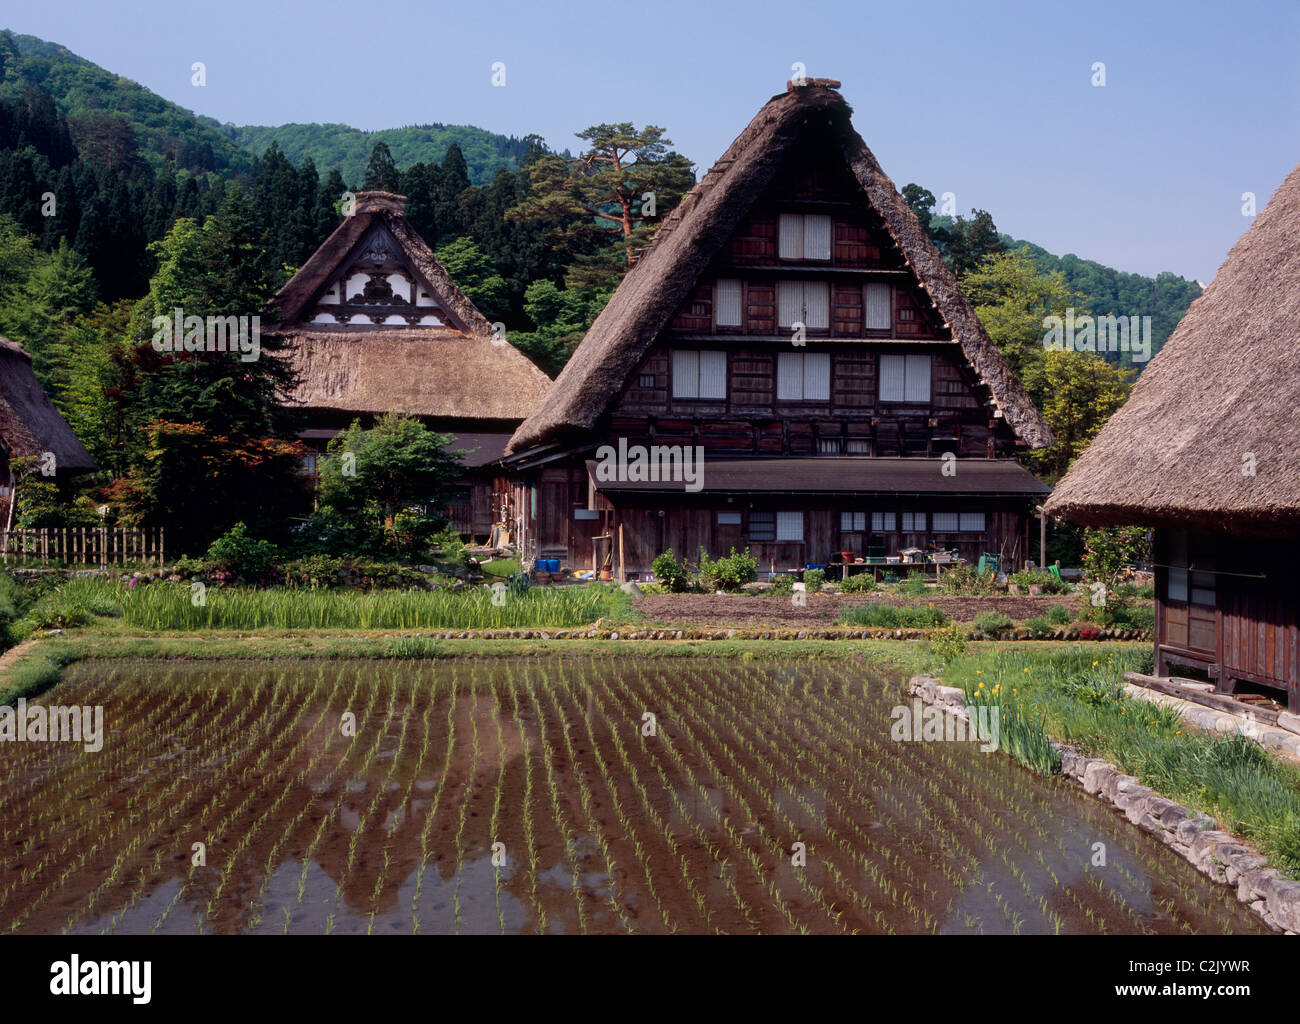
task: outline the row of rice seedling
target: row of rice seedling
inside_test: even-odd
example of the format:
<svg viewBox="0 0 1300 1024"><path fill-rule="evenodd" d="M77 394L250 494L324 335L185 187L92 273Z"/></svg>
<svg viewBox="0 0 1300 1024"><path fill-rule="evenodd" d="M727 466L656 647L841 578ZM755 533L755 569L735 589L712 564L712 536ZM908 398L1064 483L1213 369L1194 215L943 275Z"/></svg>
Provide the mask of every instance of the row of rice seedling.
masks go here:
<svg viewBox="0 0 1300 1024"><path fill-rule="evenodd" d="M148 769L148 735L133 721L109 748L94 756L97 770L126 776L131 784L123 807L114 809L104 797L101 779L93 794L95 810L80 820L77 828L65 828L59 833L64 841L57 849L55 863L64 863L64 870L53 886L42 892L36 903L28 907L26 913L32 913L46 897L52 898L63 889L75 889L92 878L99 884L89 892L83 911L92 910L105 888L101 881L110 870L116 874L125 868L128 853L138 848L140 841L136 828L141 822L157 820L155 806L168 807L170 795L180 789L182 778L178 775L171 776L171 785L162 793L139 784L139 779ZM16 928L22 920L21 914L12 924Z"/></svg>
<svg viewBox="0 0 1300 1024"><path fill-rule="evenodd" d="M1112 823L1102 809L972 744L892 742L887 724L898 686L842 662L659 660L601 654L584 658L260 666L229 670L183 666L133 680L118 667L73 671L73 693L103 695L131 713L89 774L86 754L34 748L21 752L31 774L49 778L20 803L21 845L0 852L0 928L122 931L152 921L156 930L253 931L282 924L283 930L385 931L409 916L411 930L574 931L1181 931L1242 927L1242 916L1180 861ZM1098 837L1109 846L1110 869L1090 869L1088 857ZM485 846L506 840L508 863L487 868ZM112 788L127 784L108 814L86 809ZM207 867L186 863L194 840L209 843ZM357 711L357 736L339 734L338 715ZM34 813L43 793L63 809L46 819ZM431 898L424 872L436 861L443 880ZM806 866L790 864L794 842L805 844ZM640 729L646 710L657 716L653 736Z"/></svg>
<svg viewBox="0 0 1300 1024"><path fill-rule="evenodd" d="M345 905L344 895L351 877L363 841L367 841L366 828L368 822L376 818L379 806L388 796L386 782L390 776L386 776L384 782L376 782L374 795L359 814L356 826L352 829L348 844L346 861L337 881L332 903L335 912L327 917L325 928L327 935L333 931L337 914ZM375 741L366 748L365 757L357 770L358 780L369 780L371 766L393 724L399 687L393 680L387 687L388 703L375 731ZM398 745L391 768L395 767L405 736L411 710L409 702L404 706L398 728L399 732ZM358 720L358 737L362 732ZM346 791L340 799L345 799Z"/></svg>
<svg viewBox="0 0 1300 1024"><path fill-rule="evenodd" d="M722 700L709 708L715 720L726 727L734 742L749 756L769 787L786 790L827 841L817 861L837 883L836 892L853 903L859 913L872 920L881 931L893 930L881 911L847 879L837 857L850 861L849 871L869 877L884 896L890 893L881 867L868 856L875 844L859 827L849 806L861 806L870 796L853 792L852 784L839 779L839 786L847 786L850 805L843 804L834 793L824 769L833 751L822 732L807 735L804 748L789 731L783 732L779 741L774 732L764 728L776 713L795 730L806 725L805 714L789 716L789 707L776 699L772 689L763 686L743 697L738 689L722 690ZM844 835L830 822L829 811L834 810L853 835ZM797 825L774 802L773 813L784 818L788 832L797 833ZM752 776L742 768L741 774L748 781ZM823 765L823 772L813 771L816 764ZM815 753L815 759L806 756L807 750ZM859 763L852 774L862 770ZM688 686L687 695L695 693Z"/></svg>
<svg viewBox="0 0 1300 1024"><path fill-rule="evenodd" d="M311 780L316 778L321 763L329 754L339 735L339 731L334 725L331 708L338 706L336 699L343 685L343 677L337 674L333 686L324 700L319 702L320 708L317 717L305 732L299 747L311 740L315 746L315 751L290 784L286 786L276 805L293 793L310 793ZM298 831L312 808L314 802L309 798L304 800L295 817L290 819L268 852L262 879L249 903L249 931L256 930L264 918L266 894L280 861L282 849ZM352 690L342 702L342 706L349 707L354 703L361 680L359 674L353 676ZM326 785L345 761L341 757L324 779ZM323 729L325 735L324 742L319 742L318 731ZM313 698L319 698L314 691Z"/></svg>
<svg viewBox="0 0 1300 1024"><path fill-rule="evenodd" d="M458 706L459 691L453 679L449 690L446 720L445 756L420 835L420 855L415 877L414 891L409 913L413 933L418 933L421 927L419 908L425 875L432 856L430 838L434 824L437 819L443 794L448 790L453 757L456 747L456 714Z"/></svg>
<svg viewBox="0 0 1300 1024"><path fill-rule="evenodd" d="M529 705L536 719L550 807L554 824L560 836L571 879L571 888L574 898L576 921L579 933L586 934L588 930L580 863L577 854L577 830L564 809L559 770L557 768L557 750L545 725L545 714L537 692L537 682L530 665L525 672L523 684L528 693Z"/></svg>
<svg viewBox="0 0 1300 1024"><path fill-rule="evenodd" d="M715 833L719 826L735 844L739 832L727 820L720 802L721 790L705 785L706 781L717 781L708 775L698 776L691 764L695 751L671 742L674 714L672 706L646 682L646 665L639 663L613 676L618 689L613 691L636 718L646 703L654 702L661 723L654 741L642 740L642 751L650 760L682 823L689 828L698 847L704 850L710 862L706 868L711 888L714 880L735 909L735 920L750 931L762 931L764 911L775 911L782 926L797 931L798 925L791 906L782 896L772 875L760 867L756 853L742 842L728 851ZM719 906L706 903L706 894L699 885L686 886L703 918L704 929L723 930L714 920L715 913L725 922L728 917ZM698 880L702 869L689 863L685 850L676 850L683 881L693 876ZM675 772L695 798L690 808L679 791L683 787L671 779L668 772ZM627 678L630 671L644 688L633 695ZM697 812L701 800L709 813L707 820Z"/></svg>
<svg viewBox="0 0 1300 1024"><path fill-rule="evenodd" d="M164 826L180 818L187 801L176 797L184 791L185 776L176 772L164 789L140 785L134 785L121 810L111 813L107 800L103 801L103 817L107 823L84 832L67 832L60 860L75 843L76 857L68 856L64 870L53 886L42 892L41 896L14 920L11 927L18 928L44 901L71 883L79 871L97 880L98 884L88 892L83 912L90 913L107 887L104 876L121 872L128 862L122 851L133 851L158 836ZM153 741L134 725L114 746L113 756L129 763L142 764L147 756L143 754L133 762L131 758L135 748ZM243 709L243 717L251 717L254 705L250 704ZM234 749L239 740L231 738L226 749ZM150 831L140 831L142 825Z"/></svg>
<svg viewBox="0 0 1300 1024"><path fill-rule="evenodd" d="M461 590L416 591L256 590L210 588L200 602L186 585L156 584L122 592L120 598L124 622L133 627L152 631L293 629L422 629L459 630L581 626L619 613L626 596L599 585L538 588L510 595L498 605L487 587L468 587Z"/></svg>
<svg viewBox="0 0 1300 1024"><path fill-rule="evenodd" d="M600 685L600 693L592 695L602 716L610 726L609 738L616 751L624 777L639 799L641 809L654 828L656 837L670 861L681 868L681 882L688 895L700 912L707 930L711 914L706 898L687 865L682 844L678 842L667 819L655 807L648 788L620 736L620 728L603 701L605 697L615 702L616 697L610 688L608 674L597 671L593 674ZM677 931L677 923L669 921L667 912L654 889L649 866L644 864L646 858L642 856L644 868L661 913L670 931ZM638 730L637 734L645 746L646 737ZM634 713L631 722L639 721ZM738 901L743 907L743 900L737 896Z"/></svg>
<svg viewBox="0 0 1300 1024"><path fill-rule="evenodd" d="M621 873L611 851L608 838L599 826L598 817L593 806L593 799L590 787L580 772L575 772L572 781L576 784L581 808L586 819L588 833L601 850L606 874L606 901L614 917L622 928L629 933L633 931L623 906L625 895L617 880ZM555 687L547 687L550 704L561 731L565 750L571 767L581 763L571 735L570 720L560 705Z"/></svg>
<svg viewBox="0 0 1300 1024"><path fill-rule="evenodd" d="M538 893L539 858L534 819L535 789L536 782L533 761L533 741L520 716L520 684L511 686L511 721L518 734L523 754L524 770L524 790L522 801L521 819L527 865L526 872L526 884L535 919L535 928L538 934L545 934L547 927L547 913Z"/></svg>
<svg viewBox="0 0 1300 1024"><path fill-rule="evenodd" d="M707 744L695 733L688 721L688 711L666 694L659 694L666 713L673 717L693 755L701 759L709 770L712 778L730 795L734 806L750 822L757 840L758 850L748 843L730 819L724 818L722 824L737 851L744 852L757 876L761 876L773 870L764 866L763 856L771 857L771 865L789 864L790 844L801 839L796 836L777 837L765 824L762 816L753 808L736 782L734 773L725 769L712 755ZM825 917L817 922L818 928L839 927L839 915L820 890L813 887L803 871L793 871L794 880L807 898L812 899ZM735 759L730 750L711 733L722 754L736 768ZM809 856L815 855L814 843L811 839L805 840ZM809 925L801 921L797 926L800 931L808 931ZM699 725L711 732L711 728L701 716ZM670 735L662 734L670 747L675 746Z"/></svg>
<svg viewBox="0 0 1300 1024"><path fill-rule="evenodd" d="M646 888L665 927L670 932L677 932L677 926L656 887L645 844L639 835L635 824L621 800L616 779L600 749L600 742L595 731L594 715L588 714L583 716L593 757L625 836L625 842L631 843ZM610 719L602 702L595 683L588 679L588 692L595 709L609 727L611 739L617 736L621 723ZM596 683L600 683L600 677L596 676ZM636 781L633 777L632 784L636 787Z"/></svg>
<svg viewBox="0 0 1300 1024"><path fill-rule="evenodd" d="M464 923L460 895L464 879L465 857L466 851L465 832L468 821L470 803L473 797L480 753L480 742L477 710L479 695L471 678L469 687L470 758L460 798L454 842L456 855L455 874L452 897L455 929L458 935Z"/></svg>
<svg viewBox="0 0 1300 1024"><path fill-rule="evenodd" d="M328 829L338 821L346 801L349 780L362 772L357 760L367 765L386 735L386 723L372 729L373 735L368 744L364 738L366 725L376 721L374 714L376 705L381 696L381 688L373 685L368 687L367 702L360 712L355 713L356 730L350 738L340 762L338 795L321 818L315 834L299 859L301 866L297 885L296 904L299 909L303 907L309 882L310 868ZM327 918L327 930L332 930L334 917L332 912ZM290 908L284 909L286 931L291 915ZM345 764L351 767L347 772L341 770Z"/></svg>

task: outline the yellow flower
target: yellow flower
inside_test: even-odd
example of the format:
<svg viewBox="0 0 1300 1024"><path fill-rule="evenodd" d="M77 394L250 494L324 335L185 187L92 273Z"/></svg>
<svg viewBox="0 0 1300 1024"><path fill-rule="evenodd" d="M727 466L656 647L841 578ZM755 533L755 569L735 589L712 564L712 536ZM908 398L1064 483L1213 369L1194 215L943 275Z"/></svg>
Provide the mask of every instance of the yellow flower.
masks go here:
<svg viewBox="0 0 1300 1024"><path fill-rule="evenodd" d="M1031 671L1029 667L1025 667L1023 671L1027 674Z"/></svg>
<svg viewBox="0 0 1300 1024"><path fill-rule="evenodd" d="M1099 661L1095 660L1094 660L1093 664L1092 662L1093 667L1096 667L1099 663Z"/></svg>

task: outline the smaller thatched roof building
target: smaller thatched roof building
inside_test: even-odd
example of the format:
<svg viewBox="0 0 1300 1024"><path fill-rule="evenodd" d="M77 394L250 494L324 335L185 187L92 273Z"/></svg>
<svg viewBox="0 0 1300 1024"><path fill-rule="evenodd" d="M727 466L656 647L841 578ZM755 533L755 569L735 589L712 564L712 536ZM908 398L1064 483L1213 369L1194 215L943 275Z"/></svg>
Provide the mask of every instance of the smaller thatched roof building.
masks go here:
<svg viewBox="0 0 1300 1024"><path fill-rule="evenodd" d="M88 452L53 405L34 375L30 355L19 345L0 336L0 483L7 483L8 473L6 463L15 458L42 458L47 451L55 456L55 476L73 475L95 471L98 467Z"/></svg>
<svg viewBox="0 0 1300 1024"><path fill-rule="evenodd" d="M405 196L373 191L356 193L354 210L272 300L282 319L273 331L283 336L299 380L293 402L310 410L337 414L374 414L398 410L423 418L517 424L530 414L549 388L550 380L504 337L494 335L492 326L455 283L405 217Z"/></svg>
<svg viewBox="0 0 1300 1024"><path fill-rule="evenodd" d="M1300 167L1295 168L1233 249L1213 280L1139 378L1130 397L1058 485L1046 507L1049 513L1089 525L1140 525L1236 533L1300 536L1300 473L1296 472L1295 453L1300 447L1300 209Z"/></svg>

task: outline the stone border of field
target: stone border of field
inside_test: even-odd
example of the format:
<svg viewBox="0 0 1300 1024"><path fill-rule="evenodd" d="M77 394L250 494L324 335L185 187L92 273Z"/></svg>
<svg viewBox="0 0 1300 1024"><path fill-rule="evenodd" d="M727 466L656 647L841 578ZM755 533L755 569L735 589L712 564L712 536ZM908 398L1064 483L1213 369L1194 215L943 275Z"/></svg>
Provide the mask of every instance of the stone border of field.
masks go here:
<svg viewBox="0 0 1300 1024"><path fill-rule="evenodd" d="M1060 755L1063 776L1079 784L1085 792L1111 804L1142 830L1154 835L1213 881L1236 888L1236 896L1271 928L1289 935L1300 933L1300 883L1286 878L1251 844L1219 828L1218 822L1161 796L1105 760L1091 757L1074 747L1052 740L1051 745ZM966 694L960 688L948 686L932 675L914 675L908 681L909 693L969 723Z"/></svg>
<svg viewBox="0 0 1300 1024"><path fill-rule="evenodd" d="M704 640L922 640L931 638L934 630L911 628L832 628L810 629L776 628L721 628L699 627L669 628L609 628L575 627L555 630L530 629L405 632L386 634L393 637L447 640L489 640L512 639L548 640ZM1101 631L1093 637L1048 635L1036 641L1026 631L1016 630L997 636L966 637L991 641L1059 642L1071 640L1087 643L1115 640L1120 641L1151 640L1150 632L1115 628Z"/></svg>

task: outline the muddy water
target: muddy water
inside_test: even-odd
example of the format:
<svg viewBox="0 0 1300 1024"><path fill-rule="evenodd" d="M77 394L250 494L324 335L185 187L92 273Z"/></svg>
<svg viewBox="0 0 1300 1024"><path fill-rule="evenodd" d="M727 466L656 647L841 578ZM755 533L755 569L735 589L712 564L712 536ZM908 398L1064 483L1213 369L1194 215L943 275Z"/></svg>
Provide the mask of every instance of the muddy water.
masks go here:
<svg viewBox="0 0 1300 1024"><path fill-rule="evenodd" d="M248 664L82 663L41 703L104 705L107 736L98 753L70 743L7 743L0 746L0 931L337 933L620 932L1252 932L1262 928L1231 896L1105 806L1058 779L1042 779L970 743L891 741L891 709L905 701L898 677L869 666L823 661L600 658Z"/></svg>

